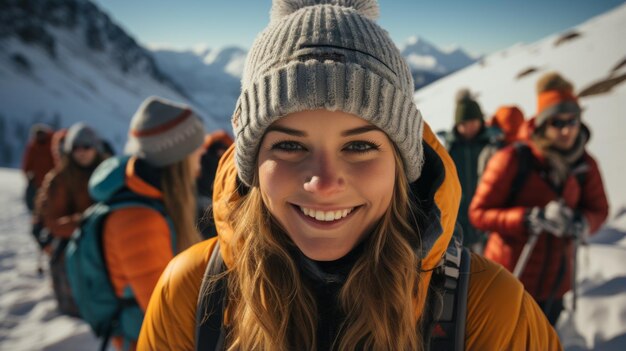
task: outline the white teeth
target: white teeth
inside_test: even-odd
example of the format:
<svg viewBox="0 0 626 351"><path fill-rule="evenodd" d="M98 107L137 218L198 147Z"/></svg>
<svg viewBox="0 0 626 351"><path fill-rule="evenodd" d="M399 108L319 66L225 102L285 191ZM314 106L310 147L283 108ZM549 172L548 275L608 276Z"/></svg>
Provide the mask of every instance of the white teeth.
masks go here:
<svg viewBox="0 0 626 351"><path fill-rule="evenodd" d="M321 211L304 207L300 207L301 211L306 215L310 217L314 218L319 221L331 221L338 220L347 216L353 209L353 208L341 210L331 211Z"/></svg>
<svg viewBox="0 0 626 351"><path fill-rule="evenodd" d="M315 219L321 221L325 220L325 215L323 211L315 211Z"/></svg>

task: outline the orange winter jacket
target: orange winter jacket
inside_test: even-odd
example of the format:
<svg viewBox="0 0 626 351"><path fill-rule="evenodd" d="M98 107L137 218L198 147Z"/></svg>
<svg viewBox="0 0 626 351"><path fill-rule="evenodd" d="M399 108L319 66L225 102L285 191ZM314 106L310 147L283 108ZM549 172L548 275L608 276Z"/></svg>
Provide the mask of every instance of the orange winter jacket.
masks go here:
<svg viewBox="0 0 626 351"><path fill-rule="evenodd" d="M552 200L563 199L568 207L580 211L588 221L591 234L596 232L608 215L608 204L598 166L594 159L587 152L583 155L586 173L583 185L572 175L565 181L562 194L558 195L541 176L546 166L546 160L534 145L530 143L531 151L538 164L530 167L527 179L518 191L513 203L508 203L511 186L519 169L518 155L514 147L510 146L495 154L490 161L478 187L469 210L470 220L478 229L491 232L485 250L484 255L512 271L530 234L524 220L527 211L534 206L542 207ZM555 288L554 298L561 298L571 287L572 251L572 243L570 239L559 238L544 232L538 239L520 279L528 291L539 301L547 301ZM558 278L561 265L564 269L560 284Z"/></svg>
<svg viewBox="0 0 626 351"><path fill-rule="evenodd" d="M146 310L152 292L161 274L173 256L170 227L164 216L155 209L143 207L127 207L112 212L107 218L104 225L103 237L105 257L111 280L117 295L121 297L125 287L130 286L138 303L142 310ZM143 196L156 199L162 199L162 195L160 190L140 178L135 171L135 159L131 158L127 164L125 185L132 191Z"/></svg>
<svg viewBox="0 0 626 351"><path fill-rule="evenodd" d="M105 221L103 228L103 249L110 279L117 296L122 297L126 289L130 288L141 310L145 312L151 295L161 274L174 255L172 247L171 229L167 220L158 210L145 207L126 207L111 212ZM125 186L130 190L139 195L158 200L162 200L162 194L160 189L140 177L136 170L136 158L130 158L125 168ZM113 343L117 350L126 350L122 337L113 337ZM131 351L136 349L136 342L130 340L127 349Z"/></svg>
<svg viewBox="0 0 626 351"><path fill-rule="evenodd" d="M239 196L236 187L236 173L232 146L221 160L215 184L213 203L218 237L199 243L182 253L172 260L161 277L152 296L144 321L138 343L138 350L194 350L195 316L200 284L212 251L219 239L221 253L227 266L232 265L234 254L231 243L233 230L226 221L229 204ZM561 350L556 334L530 296L525 293L523 288L505 269L477 256L472 256L472 263L468 300L467 326L465 338L467 350ZM453 163L429 127L425 125L424 133L426 160L421 180L429 182L432 197L441 229L435 237L423 238L424 248L428 252L422 261L423 267L416 316L421 316L433 268L439 263L453 234L459 204L460 188Z"/></svg>

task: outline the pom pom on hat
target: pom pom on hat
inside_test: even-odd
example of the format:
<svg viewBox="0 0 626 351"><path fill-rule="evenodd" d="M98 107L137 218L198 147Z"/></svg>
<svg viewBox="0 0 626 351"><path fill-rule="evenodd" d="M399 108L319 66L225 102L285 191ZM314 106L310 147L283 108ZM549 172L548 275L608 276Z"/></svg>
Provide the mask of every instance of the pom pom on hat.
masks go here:
<svg viewBox="0 0 626 351"><path fill-rule="evenodd" d="M472 98L471 94L469 89L465 88L461 89L456 93L455 100L458 103L462 101L469 100L473 99Z"/></svg>
<svg viewBox="0 0 626 351"><path fill-rule="evenodd" d="M379 16L379 7L376 0L274 0L272 5L271 14L271 21L277 21L305 7L320 5L334 5L353 9L363 16L375 21Z"/></svg>
<svg viewBox="0 0 626 351"><path fill-rule="evenodd" d="M547 91L552 90L565 91L572 94L574 89L572 83L564 79L559 73L555 72L549 72L542 76L538 81L536 85L537 94Z"/></svg>

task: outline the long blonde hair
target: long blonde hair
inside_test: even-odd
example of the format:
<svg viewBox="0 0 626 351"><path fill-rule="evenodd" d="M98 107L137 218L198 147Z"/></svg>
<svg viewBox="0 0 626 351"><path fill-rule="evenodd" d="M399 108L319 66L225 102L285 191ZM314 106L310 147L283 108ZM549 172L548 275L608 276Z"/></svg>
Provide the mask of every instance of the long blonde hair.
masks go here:
<svg viewBox="0 0 626 351"><path fill-rule="evenodd" d="M316 350L317 310L315 299L303 281L297 264L289 251L295 245L273 219L264 204L258 187L253 187L248 194L240 199L232 208L229 221L234 230L233 250L235 262L228 272L228 299L226 315L230 330L226 340L227 350L289 350L293 349ZM389 207L373 231L366 240L364 251L353 267L339 293L339 306L345 317L333 346L334 350L352 350L357 348L383 350L419 350L423 349L421 332L415 306L419 280L418 257L419 235L409 222L410 210L409 187L399 153L395 150L396 169L394 193Z"/></svg>
<svg viewBox="0 0 626 351"><path fill-rule="evenodd" d="M195 187L195 183L193 179L190 157L188 157L183 160L163 168L161 178L161 184L165 208L173 223L176 234L176 252L181 252L201 240L201 238L195 226L196 204Z"/></svg>

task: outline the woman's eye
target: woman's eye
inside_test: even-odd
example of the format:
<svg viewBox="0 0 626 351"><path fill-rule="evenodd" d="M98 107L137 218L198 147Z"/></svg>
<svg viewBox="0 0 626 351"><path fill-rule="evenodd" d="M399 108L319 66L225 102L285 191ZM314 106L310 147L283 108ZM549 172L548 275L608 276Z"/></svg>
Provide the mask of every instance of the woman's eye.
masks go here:
<svg viewBox="0 0 626 351"><path fill-rule="evenodd" d="M305 149L300 143L292 141L282 141L280 142L274 143L271 148L272 150L276 150L286 152L295 152L304 151Z"/></svg>
<svg viewBox="0 0 626 351"><path fill-rule="evenodd" d="M356 141L348 144L344 149L345 150L350 152L363 153L369 152L372 151L377 150L379 149L379 145L375 143L371 142L361 141Z"/></svg>

